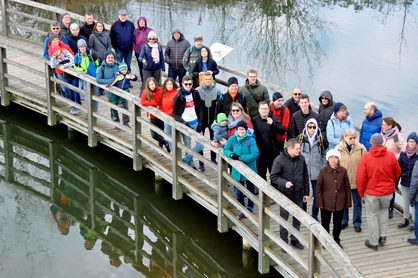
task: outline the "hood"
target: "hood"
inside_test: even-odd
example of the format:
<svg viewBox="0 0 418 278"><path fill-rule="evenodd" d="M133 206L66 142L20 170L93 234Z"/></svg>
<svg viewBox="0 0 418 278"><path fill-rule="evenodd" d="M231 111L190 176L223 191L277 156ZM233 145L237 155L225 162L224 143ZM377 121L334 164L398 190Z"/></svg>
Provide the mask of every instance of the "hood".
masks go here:
<svg viewBox="0 0 418 278"><path fill-rule="evenodd" d="M174 35L173 37L173 33L177 32L180 33L180 37L179 41L181 41L185 39L183 34L179 28L173 28L173 30L171 31L172 37L172 39L175 40Z"/></svg>
<svg viewBox="0 0 418 278"><path fill-rule="evenodd" d="M371 154L372 155L376 157L382 157L386 155L387 153L387 148L384 146L372 146L369 151Z"/></svg>
<svg viewBox="0 0 418 278"><path fill-rule="evenodd" d="M366 118L368 121L372 121L376 119L377 118L382 118L383 115L382 114L380 110L377 110L374 114Z"/></svg>
<svg viewBox="0 0 418 278"><path fill-rule="evenodd" d="M139 26L139 22L140 20L144 20L145 22L145 27L142 28L146 29L147 27L147 21L145 17L144 16L140 16L137 21L138 28Z"/></svg>
<svg viewBox="0 0 418 278"><path fill-rule="evenodd" d="M328 107L333 101L333 97L330 91L324 91L320 94L319 99L319 103L322 103L321 100L322 97L324 97L328 99L329 100L329 104Z"/></svg>

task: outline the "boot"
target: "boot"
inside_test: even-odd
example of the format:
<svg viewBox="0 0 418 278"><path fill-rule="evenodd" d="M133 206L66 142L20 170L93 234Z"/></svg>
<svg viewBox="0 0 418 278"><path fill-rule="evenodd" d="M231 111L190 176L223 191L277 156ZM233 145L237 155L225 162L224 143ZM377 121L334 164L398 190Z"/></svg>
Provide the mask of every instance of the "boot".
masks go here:
<svg viewBox="0 0 418 278"><path fill-rule="evenodd" d="M409 226L409 220L408 219L404 219L404 222L400 223L398 226L398 228L404 228Z"/></svg>

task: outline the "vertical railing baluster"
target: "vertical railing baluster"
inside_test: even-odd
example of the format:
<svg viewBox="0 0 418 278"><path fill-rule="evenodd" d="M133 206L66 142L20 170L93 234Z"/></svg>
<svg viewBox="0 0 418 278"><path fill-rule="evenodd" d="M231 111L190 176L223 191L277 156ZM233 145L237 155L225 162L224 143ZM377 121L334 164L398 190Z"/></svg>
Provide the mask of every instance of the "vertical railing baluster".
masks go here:
<svg viewBox="0 0 418 278"><path fill-rule="evenodd" d="M258 247L259 247L258 253L259 257L258 262L258 268L259 272L263 274L269 272L270 268L270 258L265 252L265 248L270 246L270 238L265 234L265 230L270 228L270 217L266 214L265 209L270 207L270 197L263 192L264 191L259 190L259 202L260 204L258 213L259 221L258 233L259 237Z"/></svg>
<svg viewBox="0 0 418 278"><path fill-rule="evenodd" d="M45 66L46 86L46 90L47 110L47 121L48 125L53 126L57 124L57 118L56 113L52 110L55 105L55 99L52 94L55 93L55 83L50 79L55 76L54 73L53 69L49 66L49 64L45 62Z"/></svg>
<svg viewBox="0 0 418 278"><path fill-rule="evenodd" d="M1 47L0 50L0 63L1 61L0 70L0 81L1 101L1 105L4 106L8 106L10 103L10 97L9 93L6 92L6 88L8 85L8 80L5 75L7 74L7 65L4 60L7 58L7 53L6 48Z"/></svg>
<svg viewBox="0 0 418 278"><path fill-rule="evenodd" d="M218 182L218 186L217 199L218 203L217 228L219 232L224 233L222 232L227 232L229 228L228 225L228 218L223 212L223 210L228 208L228 202L226 198L225 198L223 194L224 192L228 192L228 181L224 178L223 174L227 172L228 168L228 163L219 155L217 156L218 164L218 179L217 177Z"/></svg>

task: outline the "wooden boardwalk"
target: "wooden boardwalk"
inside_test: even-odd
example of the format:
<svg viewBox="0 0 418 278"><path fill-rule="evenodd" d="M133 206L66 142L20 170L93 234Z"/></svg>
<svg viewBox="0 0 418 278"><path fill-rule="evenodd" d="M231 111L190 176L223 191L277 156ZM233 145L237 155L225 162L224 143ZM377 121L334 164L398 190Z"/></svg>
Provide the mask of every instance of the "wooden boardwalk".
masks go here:
<svg viewBox="0 0 418 278"><path fill-rule="evenodd" d="M155 130L173 143L174 148L170 154L159 148L151 137L149 129L154 127L148 123L145 114L145 108L138 103L139 84L134 82L134 87L130 95L118 90L114 91L130 101L131 127L120 126L110 120L109 111L111 107L121 112L126 111L109 103L104 96L97 97L87 93L88 104L84 101L80 107L83 112L75 116L69 113L72 104L66 99L53 92L53 81L58 82L52 75L42 56L42 44L10 36L0 34L0 40L2 69L1 74L2 106L13 102L45 115L50 125L61 123L86 135L90 146L94 146L99 143L107 145L133 159L133 168L138 171L144 167L151 169L158 175L172 184L174 199L180 199L185 193L213 213L218 216L218 231L225 232L231 228L236 231L254 248L259 252L259 272L267 272L271 263L282 275L290 277L311 277L320 275L326 277L414 277L418 269L418 262L414 257L414 252L418 251L415 246L408 245L406 239L414 235L405 229L397 229L397 225L403 218L398 212L389 222L388 242L375 252L365 247L364 242L367 237L367 227L365 214L363 209L363 231L357 234L351 225L342 232L341 238L344 251L338 248L332 239L315 220L309 217L270 186L258 176L253 174L240 162L231 161L220 153L218 157L218 165L211 162L208 153L210 149L219 151L211 147L207 138L203 138L155 109L150 111L173 126L173 137L169 136L163 132ZM226 172L228 162L242 172L248 173L249 178L259 187L260 195L251 197L256 205L254 212L241 222L234 218L238 210L246 211L235 199L231 185L240 186ZM185 133L205 145L205 157L199 157L207 165L204 173L193 170L181 161L182 154L186 151L199 156L181 143L181 133ZM284 225L299 238L305 249L298 251L285 244L278 238L279 224ZM279 216L279 204L302 221L300 233L293 231L288 222L283 221ZM94 83L93 79L77 74L81 78L85 79L90 83ZM94 112L94 102L99 102L99 110ZM271 197L277 204L270 206L268 201ZM287 253L282 253L282 248L286 249ZM327 248L322 250L321 243ZM21 0L17 2L31 2Z"/></svg>

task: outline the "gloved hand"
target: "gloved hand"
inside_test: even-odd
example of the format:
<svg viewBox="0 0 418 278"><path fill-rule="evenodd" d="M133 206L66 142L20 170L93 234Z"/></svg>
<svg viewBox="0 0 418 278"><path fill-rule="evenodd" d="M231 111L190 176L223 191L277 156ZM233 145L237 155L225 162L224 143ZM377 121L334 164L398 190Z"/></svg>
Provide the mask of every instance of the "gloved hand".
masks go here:
<svg viewBox="0 0 418 278"><path fill-rule="evenodd" d="M237 155L233 153L229 156L234 160L240 160L240 156Z"/></svg>

